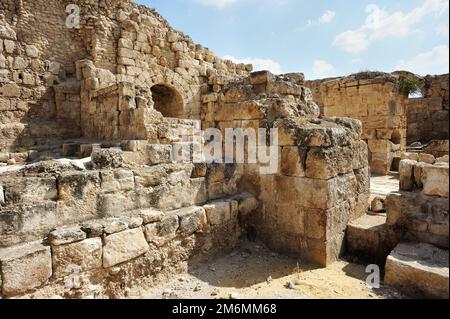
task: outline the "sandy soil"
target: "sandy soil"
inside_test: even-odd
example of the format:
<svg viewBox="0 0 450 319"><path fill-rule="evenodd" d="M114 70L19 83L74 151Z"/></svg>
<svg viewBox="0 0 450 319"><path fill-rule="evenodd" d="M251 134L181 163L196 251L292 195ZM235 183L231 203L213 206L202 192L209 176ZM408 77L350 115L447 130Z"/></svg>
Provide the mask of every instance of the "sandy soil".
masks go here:
<svg viewBox="0 0 450 319"><path fill-rule="evenodd" d="M398 292L385 286L375 290L365 286L365 266L353 264L343 261L339 261L325 269L320 269L297 260L271 252L261 244L255 243L243 243L233 253L204 264L190 266L188 273L176 275L163 281L151 288L145 289L141 288L130 291L130 297L141 298L194 299L258 299L281 298L290 299L327 298L376 299L403 298Z"/></svg>

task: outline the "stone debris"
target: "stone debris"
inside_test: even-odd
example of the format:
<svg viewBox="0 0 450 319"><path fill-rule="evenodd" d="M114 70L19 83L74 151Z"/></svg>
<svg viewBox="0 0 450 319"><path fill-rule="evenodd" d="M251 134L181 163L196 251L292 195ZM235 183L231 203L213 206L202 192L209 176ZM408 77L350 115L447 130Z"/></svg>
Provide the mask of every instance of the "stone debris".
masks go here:
<svg viewBox="0 0 450 319"><path fill-rule="evenodd" d="M43 294L82 298L102 297L123 298L131 296L128 287L163 274L180 273L191 260L208 258L235 249L242 237L254 242L260 240L276 253L286 253L325 268L341 258L347 244L354 253L364 251L377 258L386 255L385 249L403 240L419 241L448 249L448 133L448 75L420 77L407 72L365 72L345 77L306 82L303 73L276 74L266 71L253 72L253 66L222 59L181 32L175 30L154 10L128 0L108 1L77 1L82 14L79 28L68 28L65 23L65 3L54 0L23 0L18 4L7 0L0 3L0 199L0 298ZM212 162L191 152L213 141L199 129L214 128L224 136L229 129L256 130L269 129L265 134L256 134L258 162L224 164L221 158ZM373 212L387 212L387 222L381 222L383 215L368 217L371 173L385 175L398 168L401 192L372 200ZM401 90L402 81L412 76L420 81L424 98L409 100ZM262 154L269 137L278 162L265 165ZM244 262L260 255L259 247L234 256ZM161 294L165 298L178 298L172 289ZM242 143L242 153L250 155L250 144ZM189 155L181 161L174 161L180 152ZM408 148L407 143L422 141L416 148ZM222 140L217 149L227 150L226 142ZM234 300L240 296L232 292L229 297ZM221 272L210 266L210 272Z"/></svg>

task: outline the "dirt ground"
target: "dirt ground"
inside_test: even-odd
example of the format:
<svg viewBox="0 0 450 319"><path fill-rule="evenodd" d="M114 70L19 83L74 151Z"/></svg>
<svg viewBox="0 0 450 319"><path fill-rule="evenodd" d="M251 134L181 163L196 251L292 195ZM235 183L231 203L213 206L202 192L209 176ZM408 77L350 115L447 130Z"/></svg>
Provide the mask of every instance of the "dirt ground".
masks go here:
<svg viewBox="0 0 450 319"><path fill-rule="evenodd" d="M176 275L163 281L151 288L145 289L141 288L130 291L130 297L150 299L164 298L169 299L295 299L328 299L332 298L369 299L403 298L397 291L383 286L379 289L372 289L366 286L365 280L369 274L365 274L365 266L353 264L343 261L339 261L325 269L319 269L291 258L274 253L267 249L262 244L245 242L232 253L214 260L210 263L190 266L188 273Z"/></svg>

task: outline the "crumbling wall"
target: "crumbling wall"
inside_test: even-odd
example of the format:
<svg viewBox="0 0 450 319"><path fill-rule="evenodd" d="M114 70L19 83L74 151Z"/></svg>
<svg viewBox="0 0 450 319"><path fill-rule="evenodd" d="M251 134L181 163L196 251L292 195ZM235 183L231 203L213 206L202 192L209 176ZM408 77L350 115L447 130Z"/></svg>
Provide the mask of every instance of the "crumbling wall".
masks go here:
<svg viewBox="0 0 450 319"><path fill-rule="evenodd" d="M40 162L0 176L0 256L0 295L9 297L23 294L37 288L46 296L54 294L73 297L88 296L95 292L98 296L123 297L125 286L166 271L183 270L191 259L212 255L216 252L234 247L241 234L239 223L240 214L253 212L258 206L257 200L249 194L237 194L237 177L233 171L223 174L225 166L216 166L207 171L195 169L193 163L175 164L170 161L170 145L150 145L144 153L95 148L92 156L93 168L87 169L77 162L57 161ZM229 196L211 197L206 188L207 181L213 179L230 186ZM72 286L64 284L72 277L80 281L78 285ZM138 165L135 161L138 156L144 156L146 166Z"/></svg>
<svg viewBox="0 0 450 319"><path fill-rule="evenodd" d="M14 4L3 1L0 20L0 147L0 151L13 151L18 147L27 149L37 148L41 145L51 145L62 139L80 137L79 120L74 120L79 114L79 99L77 100L75 92L71 92L71 97L63 102L66 92L55 97L54 85L62 83L69 79L74 72L74 62L79 59L88 56L82 39L75 36L65 25L65 5L70 1L55 1L51 3L47 1L15 1ZM68 115L60 114L69 110L72 115L71 121L67 121ZM64 108L69 100L72 108Z"/></svg>
<svg viewBox="0 0 450 319"><path fill-rule="evenodd" d="M251 66L221 60L208 49L193 43L189 37L172 29L164 19L153 10L135 4L128 0L95 2L82 0L68 1L37 1L26 0L16 3L1 3L5 15L0 21L1 32L0 37L0 110L2 114L0 121L1 151L13 151L16 147L28 148L32 146L55 144L57 140L84 137L93 138L117 138L115 134L107 136L92 125L105 123L98 118L108 110L112 114L111 105L102 106L102 98L98 99L95 91L123 82L128 82L142 88L147 88L150 94L143 97L148 99L148 105L143 107L152 107L151 88L155 85L164 85L174 89L182 98L180 118L200 118L200 91L206 87L207 77L214 75L233 77L247 74ZM55 97L55 86L67 82L72 83L80 80L80 101L73 94L62 102L64 92ZM80 9L80 28L69 28L66 24L68 4L76 4ZM76 61L91 60L93 73L80 74L77 70ZM57 111L68 112L68 102L72 102L70 121L57 121L62 119L67 120L67 114L58 116ZM140 138L144 133L140 132L133 138ZM91 101L91 95L95 95L96 101ZM114 106L116 112L121 112L120 108ZM125 135L130 137L130 131Z"/></svg>
<svg viewBox="0 0 450 319"><path fill-rule="evenodd" d="M422 79L422 93L423 97L419 98L412 98L407 101L407 143L421 142L425 144L433 140L440 140L449 139L449 74L434 76L428 76Z"/></svg>
<svg viewBox="0 0 450 319"><path fill-rule="evenodd" d="M362 128L359 120L335 118L318 119L320 108L313 102L310 90L304 86L303 74L291 74L275 76L267 72L256 72L241 81L222 82L218 79L212 79L210 83L215 91L203 96L204 108L202 118L204 127L219 127L224 135L226 128L278 128L278 141L274 147L278 148L278 161L275 170L266 174L261 174L260 169L263 164L245 164L240 187L256 195L261 203L260 209L244 217L248 232L256 234L275 250L294 255L325 266L335 261L345 249L343 242L345 229L349 221L367 212L369 192L369 169L367 159L367 145L361 139ZM218 189L209 184L208 189ZM249 147L245 144L245 155Z"/></svg>
<svg viewBox="0 0 450 319"><path fill-rule="evenodd" d="M305 85L312 88L314 99L319 103L323 116L341 116L359 119L363 124L362 138L368 143L371 172L375 174L386 174L390 171L394 158L399 156L406 146L406 97L399 90L399 77L390 74L367 72L346 77L312 81L308 81Z"/></svg>

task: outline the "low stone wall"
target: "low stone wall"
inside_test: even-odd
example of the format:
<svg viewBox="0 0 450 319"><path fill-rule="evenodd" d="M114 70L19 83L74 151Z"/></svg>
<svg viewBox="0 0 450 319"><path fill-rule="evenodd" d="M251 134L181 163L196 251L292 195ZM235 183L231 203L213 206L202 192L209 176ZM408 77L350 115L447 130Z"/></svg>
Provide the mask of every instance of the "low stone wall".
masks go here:
<svg viewBox="0 0 450 319"><path fill-rule="evenodd" d="M422 79L422 98L417 98L409 99L407 105L407 116L408 120L407 139L408 144L416 142L428 143L432 140L438 140L449 139L449 74L434 76L428 76Z"/></svg>
<svg viewBox="0 0 450 319"><path fill-rule="evenodd" d="M123 297L125 288L163 272L180 270L195 257L210 256L217 252L233 248L241 234L238 221L239 213L246 211L252 211L256 204L253 197L245 195L238 198L212 202L202 207L194 206L166 212L151 209L141 210L132 216L88 221L75 226L68 226L51 231L43 242L38 241L0 249L1 296L11 297L31 292L39 287L37 294L56 295L68 297Z"/></svg>
<svg viewBox="0 0 450 319"><path fill-rule="evenodd" d="M240 221L248 214L252 214L260 207L257 199L251 194L238 192L239 171L224 164L196 167L192 164L170 164L170 145L148 145L146 166L138 166L135 161L143 156L140 152L122 151L114 149L93 149L92 167L87 169L76 161L48 161L29 165L19 170L0 175L0 246L0 267L2 294L7 297L22 295L38 288L37 293L48 297L53 294L69 297L92 296L123 297L124 287L142 279L177 270L193 258L212 257L214 253L233 248L243 231ZM214 192L212 186L220 183L223 187L221 193Z"/></svg>
<svg viewBox="0 0 450 319"><path fill-rule="evenodd" d="M386 198L387 224L390 228L392 232L392 240L395 244L403 240L427 243L448 249L449 231L449 203L448 199L449 193L448 157L447 162L434 164L429 164L412 160L402 160L400 163L400 192L391 194Z"/></svg>

